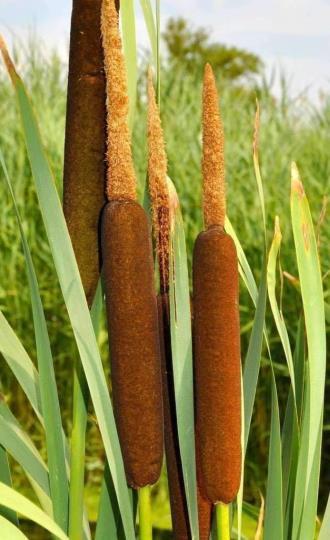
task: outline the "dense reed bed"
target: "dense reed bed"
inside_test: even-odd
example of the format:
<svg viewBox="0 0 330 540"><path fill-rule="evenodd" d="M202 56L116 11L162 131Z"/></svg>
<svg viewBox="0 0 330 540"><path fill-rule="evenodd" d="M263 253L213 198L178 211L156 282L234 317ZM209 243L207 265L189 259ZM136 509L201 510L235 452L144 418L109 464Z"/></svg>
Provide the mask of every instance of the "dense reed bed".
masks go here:
<svg viewBox="0 0 330 540"><path fill-rule="evenodd" d="M31 102L2 40L1 49L21 114L21 126L14 139L24 138L25 150L19 146L15 156L3 133L3 151L0 155L5 188L2 235L5 275L0 318L0 349L7 366L3 371L0 410L0 525L11 538L21 538L22 514L58 539L91 539L91 523L85 511L84 470L88 471L87 488L92 482L91 468L98 461L102 485L95 512L95 538L152 538L152 524L169 528L163 505L167 488L163 479L156 485L150 507L149 486L158 479L162 458L163 406L166 454L174 538L207 539L210 531L218 538L250 538L312 540L318 532L321 540L328 538L330 507L326 509L322 525L317 518L321 445L325 408L322 394L326 379L327 260L325 211L317 221L329 163L326 151L321 161L315 159L322 152L320 141L327 142L327 107L321 121L315 116L315 135L293 117L292 122L266 91L261 92L261 123L256 121L254 145L251 151L254 106L251 94L224 88L221 97L226 139L226 162L215 86L209 66L204 80L203 161L200 146L202 82L187 74L165 72L161 92L162 129L150 75L148 89L149 111L147 120L142 97L128 106L127 88L134 88L134 29L130 2L120 11L127 69L125 73L114 2L103 0L102 30L105 53L108 119L107 170L101 240L92 251L103 249L105 302L100 287L90 311L86 298L87 287L79 273L79 258L74 255L60 201ZM76 364L74 411L81 411L72 424L62 404L72 400L69 371L64 378L58 368L64 361L72 367ZM148 3L143 5L154 52L159 50L154 15ZM241 343L243 392L241 397L238 313L238 270L241 278L240 289ZM62 149L50 148L51 130L44 136L52 165L60 162ZM157 313L151 223L153 227L159 291ZM27 320L32 306L34 341L17 320ZM16 471L23 471L32 486L23 493ZM147 168L152 212L148 221L148 197L143 192ZM29 284L25 287L17 273L24 261ZM302 176L293 162L290 195L289 168L294 153L298 158ZM126 484L139 489L139 517L137 521L135 496ZM192 283L193 301L191 305L189 271L194 241ZM138 117L132 141L127 118ZM21 225L20 208L22 199L29 232ZM260 508L254 490L257 485L266 499ZM189 119L192 131L183 130L179 120ZM211 503L220 503L215 517L211 523ZM45 132L47 109L38 111ZM32 89L43 92L34 79L26 77ZM26 150L33 177L18 174L28 168ZM224 162L229 193L225 205ZM277 209L273 239L269 226ZM291 271L283 289L283 268ZM267 180L278 175L283 181L274 185ZM140 141L149 139L149 157ZM111 370L109 386L108 341L111 353ZM9 95L8 83L2 83L1 92ZM29 418L21 414L20 402L29 412ZM87 427L87 403L93 412ZM105 331L104 310L107 314L109 338ZM155 73L159 73L159 58L155 55ZM80 389L86 393L77 409ZM282 119L288 144L283 145ZM49 271L56 286L50 291ZM8 101L7 109L13 114L14 104ZM100 110L100 123L104 122L104 109ZM259 150L264 160L260 169ZM12 473L16 489L11 488ZM141 181L136 180L135 165Z"/></svg>

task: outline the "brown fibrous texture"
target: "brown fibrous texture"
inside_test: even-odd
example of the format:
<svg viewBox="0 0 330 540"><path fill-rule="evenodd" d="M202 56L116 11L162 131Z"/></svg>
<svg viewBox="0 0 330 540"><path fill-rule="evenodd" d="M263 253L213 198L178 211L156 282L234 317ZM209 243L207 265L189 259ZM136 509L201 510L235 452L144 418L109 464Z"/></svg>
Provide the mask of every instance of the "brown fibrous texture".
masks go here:
<svg viewBox="0 0 330 540"><path fill-rule="evenodd" d="M162 380L163 396L164 422L164 432L166 460L169 491L173 533L174 540L190 540L191 536L188 511L184 485L178 435L174 388L171 347L169 308L169 299L167 294L162 294L157 296L161 349Z"/></svg>
<svg viewBox="0 0 330 540"><path fill-rule="evenodd" d="M160 289L162 294L168 292L169 282L169 241L170 227L169 192L167 184L167 163L164 140L159 111L156 100L151 71L149 69L148 76L148 177L149 187L152 209L154 235L156 240L156 247L160 272Z"/></svg>
<svg viewBox="0 0 330 540"><path fill-rule="evenodd" d="M198 483L197 485L197 502L198 510L199 532L199 540L209 540L211 532L212 524L212 519L213 507L212 503L203 496L201 492Z"/></svg>
<svg viewBox="0 0 330 540"><path fill-rule="evenodd" d="M202 120L203 128L203 146L202 163L203 185L203 208L205 228L214 225L224 226L226 211L225 188L224 142L224 131L219 109L217 88L213 72L210 65L206 63L204 75L203 96L203 116Z"/></svg>
<svg viewBox="0 0 330 540"><path fill-rule="evenodd" d="M200 488L203 496L213 503L229 503L235 498L240 485L241 463L241 418L240 341L238 296L238 266L236 250L232 238L223 231L222 227L212 227L205 232L200 233L195 244L193 258L193 287L194 317L193 326L196 415L196 435L197 451L200 469Z"/></svg>
<svg viewBox="0 0 330 540"><path fill-rule="evenodd" d="M131 138L128 123L129 101L127 89L127 78L118 21L118 15L114 0L102 0L101 26L104 55L104 63L106 76L107 112L107 162L108 166L107 173L106 192L108 200L118 199L122 198L136 200L137 196L136 189L136 177L133 164L131 148Z"/></svg>
<svg viewBox="0 0 330 540"><path fill-rule="evenodd" d="M163 417L159 339L157 305L154 283L152 248L148 221L146 213L136 201L123 200L107 202L102 217L102 246L110 352L114 411L128 484L135 488L154 483L158 480L162 464L163 454Z"/></svg>
<svg viewBox="0 0 330 540"><path fill-rule="evenodd" d="M212 524L213 504L204 496L200 487L202 483L201 472L201 468L199 452L199 448L197 432L196 425L195 427L195 442L196 464L197 490L197 506L198 510L199 532L199 536L200 540L209 540L211 532ZM194 310L193 307L193 301L191 301L191 305L192 321L193 321ZM194 393L196 393L196 381L194 381Z"/></svg>
<svg viewBox="0 0 330 540"><path fill-rule="evenodd" d="M70 45L65 144L64 163L64 212L89 306L93 300L99 276L100 261L99 242L99 225L101 209L105 201L105 165L104 160L106 135L105 80L100 27L101 9L101 0L74 0L72 11Z"/></svg>

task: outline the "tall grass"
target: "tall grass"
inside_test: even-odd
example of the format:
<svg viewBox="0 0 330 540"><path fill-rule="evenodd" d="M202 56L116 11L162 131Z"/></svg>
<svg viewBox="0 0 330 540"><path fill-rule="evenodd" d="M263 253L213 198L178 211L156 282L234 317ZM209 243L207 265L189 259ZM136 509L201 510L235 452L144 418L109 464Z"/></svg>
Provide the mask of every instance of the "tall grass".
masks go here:
<svg viewBox="0 0 330 540"><path fill-rule="evenodd" d="M253 406L253 374L260 372L251 429L246 430L245 439L249 441L246 457L244 499L254 503L254 508L243 502L243 535L251 539L257 526L258 513L257 488L266 495L265 538L314 538L320 452L321 423L323 416L322 386L325 373L324 327L321 277L329 268L329 228L323 218L313 233L321 211L323 196L329 191L330 175L329 141L330 101L317 112L306 102L275 101L267 87L257 89L261 108L260 154L266 212L266 241L263 228L261 206L254 175L252 153L253 120L255 105L252 93L224 85L221 100L225 126L229 215L259 287L258 296L251 299L243 284L240 300L243 357L246 361L244 377L252 386L245 385L245 405ZM50 180L45 181L46 165L33 128L33 116L22 86L16 84L23 116L23 129L14 105L12 88L2 73L0 88L0 111L4 128L0 134L0 145L8 171L8 178L24 224L20 236L13 208L13 200L5 183L0 184L1 224L0 307L15 333L4 322L0 336L0 347L13 372L19 356L29 375L16 370L19 386L8 367L1 370L2 391L12 412L20 423L0 412L8 433L0 442L14 458L11 462L15 487L22 491L22 470L27 473L45 511L41 515L15 492L0 484L0 504L7 504L14 513L18 510L57 534L48 505L53 494L41 481L52 474L49 450L47 463L42 416L47 429L46 409L40 396L42 370L38 375L29 362L37 356L33 332L43 332L43 316L38 297L34 297L34 310L39 309L36 325L31 322L29 293L37 294L36 284L28 286L24 271L27 260L30 274L34 269L27 253L23 255L20 244L25 235L30 246L49 334L65 433L70 434L71 368L79 346L94 401L87 437L87 485L90 490L101 482L104 447L111 467L127 538L131 538L133 529L131 500L124 483L121 460L114 429L109 437L112 424L110 402L105 394L104 375L99 358L105 354L106 341L103 322L98 335L98 350L93 340L92 328L78 280L76 299L84 314L89 340L87 350L79 332L78 309L70 301L59 249L52 244L54 232L58 226L65 230ZM165 68L162 73L161 110L169 160L169 175L174 180L180 199L183 219L178 215L174 240L177 271L182 277L180 294L176 293L183 326L188 318L188 277L183 248L185 231L189 270L193 242L201 226L200 190L201 120L201 81L177 67L175 74ZM41 125L42 140L54 172L59 193L62 164L65 103L65 71L56 56L45 59L35 43L31 52L19 63ZM145 142L146 111L144 93L139 84L133 134L133 152L141 186L145 180L147 154ZM191 417L189 406L191 388L182 385L183 369L190 369L188 356L186 367L177 363L177 402L182 431ZM280 216L282 235L281 268L300 280L289 280L276 272L277 250L269 251L275 214ZM294 171L290 208L290 164L293 157L298 161L312 213ZM186 477L192 528L197 539L192 477ZM163 511L165 485L163 480L155 490L154 512ZM191 466L188 445L182 436L182 450L186 474ZM266 260L268 259L268 289L272 304L264 316L267 284ZM118 533L118 507L112 506L114 538ZM32 180L23 134L24 129L36 184ZM300 344L304 339L304 324L298 324L303 311L307 334L307 349ZM323 280L324 296L329 304L329 277ZM184 346L172 328L173 349ZM33 408L38 410L38 399L41 422L31 421ZM243 276L254 290L256 285L243 269ZM75 264L71 254L69 275L75 275ZM265 330L271 356L261 341ZM321 487L322 501L327 499L326 481ZM185 326L184 335L189 349L189 330ZM316 244L320 247L321 269L318 263ZM98 358L97 370L92 370L92 359ZM10 355L7 347L9 338L14 344ZM1 471L1 481L5 479L5 461ZM101 428L103 443L96 427L97 420ZM62 298L53 262L64 294ZM29 354L21 350L16 334ZM48 228L49 244L42 224ZM112 459L113 444L118 458ZM17 453L18 443L22 445L22 454ZM277 319L278 334L272 315ZM274 242L279 240L277 228ZM265 249L269 252L262 262ZM306 366L305 376L300 366ZM24 487L26 495L34 497Z"/></svg>

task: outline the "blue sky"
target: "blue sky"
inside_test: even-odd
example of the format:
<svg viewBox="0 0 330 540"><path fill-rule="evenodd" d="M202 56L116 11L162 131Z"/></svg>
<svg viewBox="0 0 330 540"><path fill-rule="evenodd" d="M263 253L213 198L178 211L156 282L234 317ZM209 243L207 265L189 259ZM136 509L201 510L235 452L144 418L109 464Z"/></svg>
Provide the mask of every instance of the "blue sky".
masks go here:
<svg viewBox="0 0 330 540"><path fill-rule="evenodd" d="M273 68L282 67L290 77L291 91L295 95L308 87L310 95L316 100L319 90L330 93L330 0L160 0L162 21L166 21L169 16L184 16L196 25L202 25L209 28L213 38L225 43L242 47L257 53L264 59L269 74ZM34 28L49 47L57 46L63 55L67 54L71 5L71 0L0 0L0 29L9 42L13 33L23 38L28 34L29 29ZM142 45L147 45L147 38L138 0L136 0L138 42Z"/></svg>

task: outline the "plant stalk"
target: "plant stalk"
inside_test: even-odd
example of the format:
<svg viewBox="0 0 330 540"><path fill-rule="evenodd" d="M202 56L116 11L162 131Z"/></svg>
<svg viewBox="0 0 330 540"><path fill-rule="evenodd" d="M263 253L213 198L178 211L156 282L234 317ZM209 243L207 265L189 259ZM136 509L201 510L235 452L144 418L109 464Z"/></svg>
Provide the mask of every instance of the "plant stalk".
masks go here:
<svg viewBox="0 0 330 540"><path fill-rule="evenodd" d="M85 456L85 445L89 396L89 389L80 358L76 358L74 368L73 395L73 423L71 439L71 460L69 501L69 536L70 540L81 540L83 536L84 490ZM100 316L103 304L103 296L101 283L100 280L97 289L91 309L91 317L96 338L98 336L99 328Z"/></svg>
<svg viewBox="0 0 330 540"><path fill-rule="evenodd" d="M81 540L83 536L84 489L85 450L85 440L87 421L88 395L89 395L88 388L82 365L78 357L75 362L74 375L73 406L73 423L71 445L71 462L70 485L69 525L69 536L70 540Z"/></svg>
<svg viewBox="0 0 330 540"><path fill-rule="evenodd" d="M152 540L152 527L151 510L150 487L149 485L139 488L138 493L138 498L139 520L139 540Z"/></svg>
<svg viewBox="0 0 330 540"><path fill-rule="evenodd" d="M216 506L216 513L217 535L217 540L230 540L230 522L229 509L229 505L224 504L219 502Z"/></svg>

